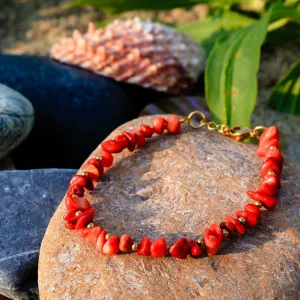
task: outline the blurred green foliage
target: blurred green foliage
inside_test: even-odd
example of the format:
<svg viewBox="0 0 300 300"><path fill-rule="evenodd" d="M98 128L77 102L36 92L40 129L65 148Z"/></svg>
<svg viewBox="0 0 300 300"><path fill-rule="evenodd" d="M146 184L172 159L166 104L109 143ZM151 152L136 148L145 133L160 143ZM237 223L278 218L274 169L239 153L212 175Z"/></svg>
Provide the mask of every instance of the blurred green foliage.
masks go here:
<svg viewBox="0 0 300 300"><path fill-rule="evenodd" d="M270 107L279 111L284 112L291 113L300 116L300 59L294 63L285 75L281 78L273 89L269 102Z"/></svg>

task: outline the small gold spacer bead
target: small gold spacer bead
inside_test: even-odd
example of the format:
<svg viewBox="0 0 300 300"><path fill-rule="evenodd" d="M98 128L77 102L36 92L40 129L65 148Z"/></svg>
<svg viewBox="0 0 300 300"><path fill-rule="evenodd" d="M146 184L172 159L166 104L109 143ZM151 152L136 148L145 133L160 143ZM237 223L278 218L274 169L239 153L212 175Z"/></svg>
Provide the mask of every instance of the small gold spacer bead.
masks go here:
<svg viewBox="0 0 300 300"><path fill-rule="evenodd" d="M228 237L230 233L229 232L227 229L222 229L222 232L224 237Z"/></svg>
<svg viewBox="0 0 300 300"><path fill-rule="evenodd" d="M238 221L243 224L246 224L246 219L242 217L241 217L237 219L239 220Z"/></svg>
<svg viewBox="0 0 300 300"><path fill-rule="evenodd" d="M137 251L138 247L138 243L133 243L131 249L132 247L132 251Z"/></svg>
<svg viewBox="0 0 300 300"><path fill-rule="evenodd" d="M83 176L87 176L88 174L88 172L84 171L80 174Z"/></svg>
<svg viewBox="0 0 300 300"><path fill-rule="evenodd" d="M112 236L112 234L111 233L107 233L105 237L106 239L107 240L111 238Z"/></svg>
<svg viewBox="0 0 300 300"><path fill-rule="evenodd" d="M253 203L260 208L262 208L262 206L261 202L257 201Z"/></svg>
<svg viewBox="0 0 300 300"><path fill-rule="evenodd" d="M87 226L87 228L92 228L96 225L93 223L89 223Z"/></svg>
<svg viewBox="0 0 300 300"><path fill-rule="evenodd" d="M270 148L270 149L274 149L278 147L274 146L273 144Z"/></svg>
<svg viewBox="0 0 300 300"><path fill-rule="evenodd" d="M204 246L204 243L203 236L199 236L197 237L196 237L195 241L200 245Z"/></svg>
<svg viewBox="0 0 300 300"><path fill-rule="evenodd" d="M82 212L80 211L76 211L75 216L78 216L82 214Z"/></svg>
<svg viewBox="0 0 300 300"><path fill-rule="evenodd" d="M95 156L96 159L101 161L102 159L102 157L100 156Z"/></svg>
<svg viewBox="0 0 300 300"><path fill-rule="evenodd" d="M272 175L276 174L275 171L271 170L270 169L267 173L268 175Z"/></svg>

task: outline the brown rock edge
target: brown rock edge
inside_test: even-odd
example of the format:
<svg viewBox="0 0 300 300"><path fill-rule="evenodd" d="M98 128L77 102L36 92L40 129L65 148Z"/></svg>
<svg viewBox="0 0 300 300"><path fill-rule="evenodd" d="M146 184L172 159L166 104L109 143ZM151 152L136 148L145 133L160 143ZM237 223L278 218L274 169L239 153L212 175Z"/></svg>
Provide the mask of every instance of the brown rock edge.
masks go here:
<svg viewBox="0 0 300 300"><path fill-rule="evenodd" d="M40 299L214 299L297 299L300 288L299 253L300 204L299 200L300 180L300 173L293 165L286 163L283 172L279 204L274 212L263 212L263 219L255 229L248 230L246 235L224 243L218 255L211 257L191 258L180 260L170 257L155 259L134 254L109 257L100 255L94 245L85 243L76 233L65 229L63 219L65 209L62 201L51 220L41 246L39 266L39 281ZM116 234L130 233L138 242L143 235L147 235L153 240L162 236L166 237L169 243L182 236L190 238L202 233L209 224L222 221L225 216L243 208L244 204L251 201L244 192L249 189L255 189L259 182L259 172L262 160L255 156L256 145L235 142L219 134L205 130L193 130L184 125L183 133L178 136L166 134L152 138L144 147L132 153L123 153L116 155L114 166L107 171L103 179L88 197L96 211L96 223L100 224L109 232ZM114 131L108 139L125 130L130 130L142 123L151 124L152 116L137 119L123 125ZM99 146L92 155L99 152Z"/></svg>

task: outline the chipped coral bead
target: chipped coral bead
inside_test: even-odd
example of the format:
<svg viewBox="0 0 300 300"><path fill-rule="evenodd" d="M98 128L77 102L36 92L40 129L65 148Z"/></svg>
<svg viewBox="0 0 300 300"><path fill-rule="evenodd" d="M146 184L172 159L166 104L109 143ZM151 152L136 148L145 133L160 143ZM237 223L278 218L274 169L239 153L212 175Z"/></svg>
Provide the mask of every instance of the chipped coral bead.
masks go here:
<svg viewBox="0 0 300 300"><path fill-rule="evenodd" d="M94 226L96 227L88 228L83 228L78 231L78 234L86 241L92 243L96 243L99 236L102 230L102 228L98 226Z"/></svg>
<svg viewBox="0 0 300 300"><path fill-rule="evenodd" d="M237 232L242 235L243 234L245 234L246 230L244 226L236 219L235 218L230 216L226 216L226 220L228 223L232 223L234 225Z"/></svg>
<svg viewBox="0 0 300 300"><path fill-rule="evenodd" d="M279 140L279 132L277 126L272 126L268 128L267 128L262 134L259 139L259 144L260 146L264 144L270 140L275 139Z"/></svg>
<svg viewBox="0 0 300 300"><path fill-rule="evenodd" d="M246 221L246 226L251 228L256 226L257 222L257 219L256 214L250 212L244 211L236 211L235 214L238 218L244 218Z"/></svg>
<svg viewBox="0 0 300 300"><path fill-rule="evenodd" d="M127 253L125 252L130 252L132 247L133 241L130 235L129 234L125 234L121 236L120 241L119 248L121 251Z"/></svg>
<svg viewBox="0 0 300 300"><path fill-rule="evenodd" d="M99 157L101 159L97 159L100 160L102 162L103 166L107 168L112 166L114 159L113 155L109 152L105 151L101 151Z"/></svg>
<svg viewBox="0 0 300 300"><path fill-rule="evenodd" d="M94 212L96 212L92 209L91 208L91 213L89 214L84 214L80 215L80 216L77 222L76 221L75 230L78 230L82 228L86 227L87 224L92 222L93 220Z"/></svg>
<svg viewBox="0 0 300 300"><path fill-rule="evenodd" d="M77 184L73 184L69 186L67 193L68 196L76 195L80 197L84 196L84 191L85 193L84 187L81 186Z"/></svg>
<svg viewBox="0 0 300 300"><path fill-rule="evenodd" d="M170 246L169 251L169 252L171 255L172 256L179 259L185 259L189 253L190 252L190 248L188 240L185 238L180 238L177 242Z"/></svg>
<svg viewBox="0 0 300 300"><path fill-rule="evenodd" d="M153 134L153 130L150 126L142 124L140 127L140 130L143 135L147 138L151 138Z"/></svg>
<svg viewBox="0 0 300 300"><path fill-rule="evenodd" d="M261 202L262 205L269 210L273 210L276 207L277 203L277 199L274 197L266 195L260 192L248 191L247 190L247 195L251 198L256 201Z"/></svg>
<svg viewBox="0 0 300 300"><path fill-rule="evenodd" d="M198 243L194 240L190 240L189 243L190 255L194 257L197 257L201 255L202 254L202 250Z"/></svg>
<svg viewBox="0 0 300 300"><path fill-rule="evenodd" d="M169 133L174 134L179 134L181 130L181 124L179 119L178 116L174 115L171 115L167 121L166 128Z"/></svg>
<svg viewBox="0 0 300 300"><path fill-rule="evenodd" d="M92 158L88 160L87 163L87 164L91 164L95 166L97 169L99 173L99 178L103 177L104 173L104 167L101 161L101 160L94 158Z"/></svg>
<svg viewBox="0 0 300 300"><path fill-rule="evenodd" d="M88 200L82 197L72 196L67 196L65 199L65 205L68 211L69 210L80 210L84 211L89 209L91 208L90 204Z"/></svg>
<svg viewBox="0 0 300 300"><path fill-rule="evenodd" d="M220 239L220 241L222 241L224 237L223 234L221 227L217 224L212 224L209 228L209 229L214 235Z"/></svg>
<svg viewBox="0 0 300 300"><path fill-rule="evenodd" d="M149 256L151 255L150 251L151 243L150 239L148 237L144 236L142 239L141 243L138 245L137 254L140 255Z"/></svg>
<svg viewBox="0 0 300 300"><path fill-rule="evenodd" d="M74 176L73 176L70 182L70 185L77 184L83 187L87 186L86 185L86 178L84 176L80 175L76 175Z"/></svg>
<svg viewBox="0 0 300 300"><path fill-rule="evenodd" d="M204 241L206 249L207 254L208 256L212 256L216 254L217 253L221 243L221 241L220 237L215 235L211 230L207 229L205 229L204 232Z"/></svg>
<svg viewBox="0 0 300 300"><path fill-rule="evenodd" d="M102 230L96 242L96 246L100 253L103 254L104 254L102 250L103 250L103 247L106 242L106 236L107 232L104 230Z"/></svg>
<svg viewBox="0 0 300 300"><path fill-rule="evenodd" d="M99 178L101 174L99 172L98 168L94 165L90 163L85 163L82 168L83 172L86 172L86 177L92 181L97 181ZM102 175L103 177L103 172ZM87 185L86 183L86 185L85 188ZM88 181L87 182L88 184Z"/></svg>
<svg viewBox="0 0 300 300"><path fill-rule="evenodd" d="M122 150L123 150L127 148L129 143L128 139L122 134L120 134L116 136L114 140L118 143L122 145Z"/></svg>
<svg viewBox="0 0 300 300"><path fill-rule="evenodd" d="M76 224L72 223L66 221L65 223L65 227L70 230L75 230L75 225Z"/></svg>
<svg viewBox="0 0 300 300"><path fill-rule="evenodd" d="M72 209L74 210L67 211L67 212L64 217L64 220L71 223L76 223L79 219L82 216L93 215L95 211L94 209L83 210L77 209Z"/></svg>
<svg viewBox="0 0 300 300"><path fill-rule="evenodd" d="M256 155L262 157L264 157L268 151L269 151L271 146L275 146L277 148L281 147L278 139L272 139L270 140L265 142L264 144L260 145L259 146L256 152Z"/></svg>
<svg viewBox="0 0 300 300"><path fill-rule="evenodd" d="M245 205L244 208L245 211L250 212L255 214L257 218L257 220L260 220L261 218L261 212L260 208L256 205L251 203L249 203Z"/></svg>
<svg viewBox="0 0 300 300"><path fill-rule="evenodd" d="M133 152L135 150L136 144L136 140L133 134L132 134L128 132L124 132L123 135L127 138L128 142L128 144L127 149L131 152Z"/></svg>
<svg viewBox="0 0 300 300"><path fill-rule="evenodd" d="M278 164L277 160L271 157L267 159L263 163L261 171L261 175L263 176L267 175L269 171L273 171L279 176L281 171L280 166Z"/></svg>
<svg viewBox="0 0 300 300"><path fill-rule="evenodd" d="M219 224L221 229L226 229L229 233L229 237L230 237L234 236L235 230L235 228L234 224L226 222L222 222Z"/></svg>
<svg viewBox="0 0 300 300"><path fill-rule="evenodd" d="M278 195L278 191L276 187L275 188L268 184L269 183L261 182L259 186L257 191L261 193L265 194L269 196L276 197Z"/></svg>
<svg viewBox="0 0 300 300"><path fill-rule="evenodd" d="M150 252L152 257L161 257L165 256L167 250L166 239L162 237L157 239L151 243Z"/></svg>
<svg viewBox="0 0 300 300"><path fill-rule="evenodd" d="M165 119L162 117L156 117L153 121L152 125L154 132L160 135L163 133L166 127L167 123L166 119Z"/></svg>
<svg viewBox="0 0 300 300"><path fill-rule="evenodd" d="M120 240L118 236L113 235L107 240L103 246L102 250L103 254L108 255L114 255L118 254L119 250L120 250L119 247Z"/></svg>
<svg viewBox="0 0 300 300"><path fill-rule="evenodd" d="M268 152L267 152L265 156L266 158L267 159L271 157L275 159L279 165L279 166L282 165L284 160L282 155L279 149L275 148L273 148L271 147Z"/></svg>
<svg viewBox="0 0 300 300"><path fill-rule="evenodd" d="M136 129L132 131L131 130L131 134L134 136L136 143L136 144L138 147L142 147L146 142L144 135L139 131L141 130Z"/></svg>
<svg viewBox="0 0 300 300"><path fill-rule="evenodd" d="M124 149L122 144L117 142L114 140L108 140L101 143L101 146L103 150L111 153L120 153Z"/></svg>
<svg viewBox="0 0 300 300"><path fill-rule="evenodd" d="M261 183L265 183L269 185L273 188L275 188L273 189L279 188L281 187L280 178L281 177L279 177L275 174L268 174L264 176L263 176L261 180Z"/></svg>

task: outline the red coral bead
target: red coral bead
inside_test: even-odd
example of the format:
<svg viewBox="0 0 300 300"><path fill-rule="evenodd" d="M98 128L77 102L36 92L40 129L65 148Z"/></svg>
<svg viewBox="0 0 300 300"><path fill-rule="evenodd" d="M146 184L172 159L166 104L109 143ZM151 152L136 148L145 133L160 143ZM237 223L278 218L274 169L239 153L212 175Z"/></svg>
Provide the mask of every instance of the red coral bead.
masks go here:
<svg viewBox="0 0 300 300"><path fill-rule="evenodd" d="M209 229L213 234L215 236L219 238L221 242L224 238L223 233L221 227L217 224L212 224L209 228Z"/></svg>
<svg viewBox="0 0 300 300"><path fill-rule="evenodd" d="M278 164L277 160L271 157L267 159L263 163L261 171L261 175L263 176L267 175L269 171L273 171L279 176L281 171L280 166Z"/></svg>
<svg viewBox="0 0 300 300"><path fill-rule="evenodd" d="M124 149L122 144L119 143L114 140L109 140L101 143L101 146L103 150L111 153L120 153Z"/></svg>
<svg viewBox="0 0 300 300"><path fill-rule="evenodd" d="M261 182L259 186L257 191L261 193L265 194L269 196L275 197L278 196L278 192L277 188L275 188L266 183L262 182Z"/></svg>
<svg viewBox="0 0 300 300"><path fill-rule="evenodd" d="M179 119L178 116L174 115L172 115L168 120L166 126L167 131L172 134L179 134L181 130L181 124Z"/></svg>
<svg viewBox="0 0 300 300"><path fill-rule="evenodd" d="M144 136L138 129L134 129L136 130L131 131L131 133L134 137L136 142L136 144L138 147L142 147L145 143L146 141Z"/></svg>
<svg viewBox="0 0 300 300"><path fill-rule="evenodd" d="M263 176L261 180L261 183L265 183L269 185L273 188L276 189L276 188L280 188L281 186L280 182L280 178L275 174L268 174L264 176Z"/></svg>
<svg viewBox="0 0 300 300"><path fill-rule="evenodd" d="M81 197L71 196L67 196L65 199L65 203L67 210L80 210L84 211L90 209L91 207L89 201L86 199Z"/></svg>
<svg viewBox="0 0 300 300"><path fill-rule="evenodd" d="M68 221L66 222L76 223L79 219L80 217L84 216L93 215L95 211L94 209L90 209L85 211L75 209L73 210L68 211L64 217L64 220ZM76 212L79 211L83 213L76 215Z"/></svg>
<svg viewBox="0 0 300 300"><path fill-rule="evenodd" d="M247 195L254 200L257 201L261 202L262 205L269 210L270 210L274 209L277 204L277 199L274 197L269 196L262 193L261 192L247 191Z"/></svg>
<svg viewBox="0 0 300 300"><path fill-rule="evenodd" d="M70 182L70 185L77 184L83 187L87 186L86 185L86 178L84 176L80 175L76 175L74 176L73 176Z"/></svg>
<svg viewBox="0 0 300 300"><path fill-rule="evenodd" d="M236 211L235 214L238 218L242 217L243 218L246 220L246 226L251 228L256 226L257 222L257 218L255 214L250 212L244 211Z"/></svg>
<svg viewBox="0 0 300 300"><path fill-rule="evenodd" d="M67 194L69 196L76 195L80 197L84 196L84 193L85 191L83 187L77 184L72 184L74 185L70 185L68 189Z"/></svg>
<svg viewBox="0 0 300 300"><path fill-rule="evenodd" d="M201 248L195 240L190 240L189 242L190 254L191 256L196 257L200 256L202 254L202 250Z"/></svg>
<svg viewBox="0 0 300 300"><path fill-rule="evenodd" d="M65 227L70 230L75 230L75 225L76 224L72 223L66 221L65 223Z"/></svg>
<svg viewBox="0 0 300 300"><path fill-rule="evenodd" d="M101 161L101 160L94 158L90 159L86 162L89 164L90 164L94 165L97 169L99 173L99 178L102 177L103 177L104 173L104 167Z"/></svg>
<svg viewBox="0 0 300 300"><path fill-rule="evenodd" d="M130 252L131 250L131 246L132 248L133 241L130 235L129 234L125 234L121 236L120 241L119 247L122 252Z"/></svg>
<svg viewBox="0 0 300 300"><path fill-rule="evenodd" d="M255 214L257 218L257 220L261 219L261 212L260 208L256 205L251 203L247 204L246 204L244 208L245 211L250 212Z"/></svg>
<svg viewBox="0 0 300 300"><path fill-rule="evenodd" d="M99 236L102 230L101 227L97 226L96 227L88 228L83 228L78 231L79 235L86 241L92 243L96 243Z"/></svg>
<svg viewBox="0 0 300 300"><path fill-rule="evenodd" d="M76 230L78 230L82 228L86 227L87 224L92 222L93 221L94 211L92 214L84 215L85 214L80 215L80 216L76 224L75 229Z"/></svg>
<svg viewBox="0 0 300 300"><path fill-rule="evenodd" d="M235 231L235 227L234 224L226 222L221 222L220 225L221 229L226 229L229 233L229 237L232 237L233 236Z"/></svg>
<svg viewBox="0 0 300 300"><path fill-rule="evenodd" d="M136 146L136 140L133 134L132 134L128 132L124 132L123 134L128 140L128 147L127 147L130 152L134 151Z"/></svg>
<svg viewBox="0 0 300 300"><path fill-rule="evenodd" d="M277 139L273 139L268 141L267 141L263 144L258 147L256 153L257 156L264 157L269 150L271 146L276 146L274 147L278 148L280 147L279 140Z"/></svg>
<svg viewBox="0 0 300 300"><path fill-rule="evenodd" d="M221 241L219 237L214 235L214 234L211 230L207 229L205 229L204 232L204 242L206 247L206 251L208 256L212 256L216 254L217 253L221 243Z"/></svg>
<svg viewBox="0 0 300 300"><path fill-rule="evenodd" d="M160 135L163 133L166 126L167 125L167 121L162 117L156 117L153 121L152 125L154 132Z"/></svg>
<svg viewBox="0 0 300 300"><path fill-rule="evenodd" d="M140 127L140 130L143 135L147 138L151 138L153 134L153 130L150 126L142 124Z"/></svg>
<svg viewBox="0 0 300 300"><path fill-rule="evenodd" d="M244 226L236 219L230 216L226 216L226 219L228 223L232 223L235 227L237 232L242 235L243 234L245 234L246 230Z"/></svg>
<svg viewBox="0 0 300 300"><path fill-rule="evenodd" d="M111 236L106 242L104 245L102 250L103 254L108 255L114 255L118 253L119 251L119 244L120 240L118 236Z"/></svg>
<svg viewBox="0 0 300 300"><path fill-rule="evenodd" d="M103 247L107 240L106 241L106 236L107 232L104 230L102 230L97 240L96 245L98 249L101 254L105 254L103 252Z"/></svg>
<svg viewBox="0 0 300 300"><path fill-rule="evenodd" d="M180 238L177 242L170 246L169 251L169 252L173 257L181 259L185 259L189 253L190 252L190 248L188 240L185 238Z"/></svg>
<svg viewBox="0 0 300 300"><path fill-rule="evenodd" d="M166 239L164 238L159 238L152 242L150 249L150 252L152 257L161 257L165 256L167 250Z"/></svg>
<svg viewBox="0 0 300 300"><path fill-rule="evenodd" d="M101 151L99 156L101 157L101 161L103 165L103 166L107 168L112 166L114 159L113 155L109 152L105 151Z"/></svg>
<svg viewBox="0 0 300 300"><path fill-rule="evenodd" d="M268 152L267 152L265 156L266 158L266 159L270 157L274 158L278 163L280 165L282 165L284 160L282 155L279 149L275 148L270 148Z"/></svg>
<svg viewBox="0 0 300 300"><path fill-rule="evenodd" d="M138 246L137 254L139 255L150 256L151 253L150 252L151 242L149 238L145 236L142 239L141 243Z"/></svg>
<svg viewBox="0 0 300 300"><path fill-rule="evenodd" d="M87 172L87 178L91 180L92 181L97 181L99 178L100 174L98 169L93 164L87 163L83 165L82 170L83 172Z"/></svg>
<svg viewBox="0 0 300 300"><path fill-rule="evenodd" d="M275 139L279 140L279 132L277 126L272 126L268 128L267 128L260 137L259 141L259 145L263 145L264 144L270 140Z"/></svg>
<svg viewBox="0 0 300 300"><path fill-rule="evenodd" d="M122 145L122 148L123 150L128 147L129 142L127 138L122 134L120 134L116 136L114 140L118 143Z"/></svg>

